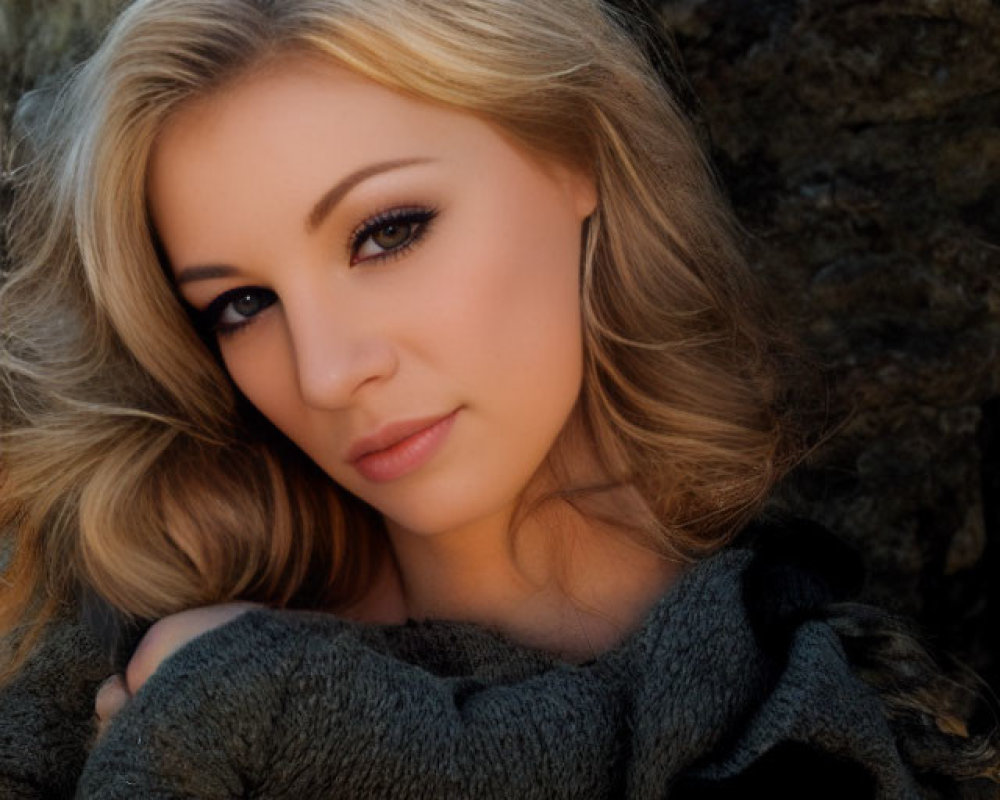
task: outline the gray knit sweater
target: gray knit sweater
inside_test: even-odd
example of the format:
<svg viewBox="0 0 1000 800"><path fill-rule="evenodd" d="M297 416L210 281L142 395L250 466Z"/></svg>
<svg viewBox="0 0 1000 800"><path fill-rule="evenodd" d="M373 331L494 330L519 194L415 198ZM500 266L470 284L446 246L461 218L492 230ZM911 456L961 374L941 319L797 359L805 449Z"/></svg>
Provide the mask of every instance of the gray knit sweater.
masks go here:
<svg viewBox="0 0 1000 800"><path fill-rule="evenodd" d="M743 798L762 791L768 798L914 798L922 796L900 757L877 694L853 674L838 637L817 612L831 596L823 577L796 570L757 571L750 600L746 576L755 556L749 549L729 549L696 565L669 590L624 644L586 664L572 665L515 645L496 634L468 624L429 622L384 627L349 623L321 613L254 610L188 644L164 662L92 750L89 718L96 683L109 671L80 627L57 629L17 682L0 693L0 798L83 797L87 798L631 798Z"/></svg>

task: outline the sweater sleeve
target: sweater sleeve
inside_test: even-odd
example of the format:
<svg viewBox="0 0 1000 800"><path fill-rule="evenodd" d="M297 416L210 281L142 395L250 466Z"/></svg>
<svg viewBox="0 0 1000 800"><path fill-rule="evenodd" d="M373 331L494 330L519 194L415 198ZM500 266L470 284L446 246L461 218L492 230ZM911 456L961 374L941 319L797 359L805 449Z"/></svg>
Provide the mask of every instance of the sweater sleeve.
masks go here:
<svg viewBox="0 0 1000 800"><path fill-rule="evenodd" d="M283 720L288 679L301 659L302 633L278 618L275 612L255 611L196 638L166 659L116 718L89 756L77 789L77 798L193 798L217 800L258 796L258 784L267 782L277 731L287 728Z"/></svg>
<svg viewBox="0 0 1000 800"><path fill-rule="evenodd" d="M601 673L558 667L522 681L514 673L534 673L537 663L528 657L498 679L445 675L400 659L394 635L318 613L259 610L249 612L193 640L164 661L115 721L89 757L78 788L78 798L128 798L224 800L235 798L385 797L568 798L617 796L604 787L616 756L620 725L599 722L613 719L617 698L603 689ZM437 642L449 651L479 640L463 626L455 638ZM580 758L594 748L602 757ZM444 631L455 631L455 623L441 623ZM426 647L428 635L422 628L419 637Z"/></svg>
<svg viewBox="0 0 1000 800"><path fill-rule="evenodd" d="M92 636L80 625L70 621L55 623L48 631L42 643L11 683L0 689L0 797L16 800L71 797L94 733L93 710L95 694L100 682L111 673L111 669Z"/></svg>

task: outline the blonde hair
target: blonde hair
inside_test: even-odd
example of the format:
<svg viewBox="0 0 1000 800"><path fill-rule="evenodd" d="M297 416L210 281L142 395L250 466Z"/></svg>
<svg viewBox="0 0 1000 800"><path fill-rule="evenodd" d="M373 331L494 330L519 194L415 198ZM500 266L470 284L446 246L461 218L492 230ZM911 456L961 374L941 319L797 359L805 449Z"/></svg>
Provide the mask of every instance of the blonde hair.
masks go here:
<svg viewBox="0 0 1000 800"><path fill-rule="evenodd" d="M600 204L588 224L582 282L586 370L578 417L615 483L635 485L658 519L643 535L660 551L694 557L720 547L760 506L775 482L801 454L801 441L782 402L773 335L757 301L733 226L690 125L645 58L626 19L594 0L140 0L121 12L96 54L75 72L25 142L8 233L12 269L0 291L0 423L0 526L8 540L8 563L0 589L0 632L19 631L23 654L45 624L89 587L127 616L159 617L185 607L241 597L273 603L336 607L359 597L369 582L382 538L379 515L341 489L241 401L218 362L191 326L165 273L146 208L145 176L152 143L168 117L185 102L217 90L269 57L291 52L318 54L394 90L477 114L532 152L588 172L597 184Z"/></svg>

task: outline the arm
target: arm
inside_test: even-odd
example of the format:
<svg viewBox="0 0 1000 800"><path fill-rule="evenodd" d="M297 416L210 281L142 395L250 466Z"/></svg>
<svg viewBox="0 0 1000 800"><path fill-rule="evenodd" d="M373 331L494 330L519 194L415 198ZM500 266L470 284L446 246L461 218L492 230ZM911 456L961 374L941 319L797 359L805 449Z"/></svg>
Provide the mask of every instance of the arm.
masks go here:
<svg viewBox="0 0 1000 800"><path fill-rule="evenodd" d="M194 638L218 627L258 605L246 602L222 604L186 610L160 619L147 630L128 662L124 675L114 675L102 684L97 693L94 706L98 722L98 736L102 735L113 719L155 671L163 661Z"/></svg>
<svg viewBox="0 0 1000 800"><path fill-rule="evenodd" d="M331 615L260 610L247 614L245 607L225 624L194 633L207 619L198 613L185 619L168 618L151 636L128 673L137 691L92 751L79 784L77 798L135 798L222 800L249 797L328 797L340 787L329 780L336 774L332 759L342 740L337 720L351 717L344 704L353 689L342 676L359 674L349 665L357 643L343 634L346 624ZM151 672L140 687L138 683L152 666ZM178 642L193 633L185 644Z"/></svg>
<svg viewBox="0 0 1000 800"><path fill-rule="evenodd" d="M78 787L78 797L123 798L243 798L268 760L264 748L281 707L282 685L295 658L289 658L296 645L278 623L261 629L231 631L226 624L253 607L246 603L195 609L167 617L154 625L140 644L110 705L117 705L115 718L93 750Z"/></svg>
<svg viewBox="0 0 1000 800"><path fill-rule="evenodd" d="M326 613L255 610L194 639L163 661L113 723L88 760L77 797L227 800L238 798L389 797L488 797L493 796L565 798L593 796L593 786L609 779L604 759L579 759L594 746L593 738L613 739L617 725L601 723L597 729L587 721L604 719L607 690L603 671L552 669L549 657L529 651L512 652L512 644L493 633L457 623L423 623L385 628L350 623ZM565 702L566 695L589 699L579 705Z"/></svg>

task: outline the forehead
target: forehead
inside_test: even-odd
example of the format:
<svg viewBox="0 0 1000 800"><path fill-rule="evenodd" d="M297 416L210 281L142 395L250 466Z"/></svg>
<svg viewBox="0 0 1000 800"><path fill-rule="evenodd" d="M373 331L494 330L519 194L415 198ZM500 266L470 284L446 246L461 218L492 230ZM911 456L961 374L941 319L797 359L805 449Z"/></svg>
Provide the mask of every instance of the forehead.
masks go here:
<svg viewBox="0 0 1000 800"><path fill-rule="evenodd" d="M183 260L209 263L231 253L251 259L248 242L270 235L299 232L317 200L339 181L374 164L397 161L429 163L434 182L441 189L482 192L491 184L495 191L537 190L536 178L558 179L563 171L552 162L530 155L490 124L469 113L400 94L334 64L314 58L296 56L270 62L213 93L184 104L166 122L154 144L147 179L147 195L151 217L173 267Z"/></svg>
<svg viewBox="0 0 1000 800"><path fill-rule="evenodd" d="M272 60L207 95L189 101L168 117L154 143L151 160L151 178L155 180L158 164L185 150L184 162L196 158L199 150L209 157L197 165L203 169L215 162L227 163L226 154L242 155L257 149L276 152L279 145L296 146L309 145L324 151L336 151L345 161L355 154L366 156L401 146L436 142L444 132L468 132L476 122L467 114L399 94L334 64L314 58L297 56Z"/></svg>
<svg viewBox="0 0 1000 800"><path fill-rule="evenodd" d="M168 118L153 145L147 177L147 195L151 216L169 251L172 242L196 243L212 236L214 245L224 232L224 214L244 224L264 223L264 216L288 214L287 223L301 224L302 217L332 183L362 167L381 162L415 158L440 163L443 170L466 174L473 164L497 156L499 137L490 127L472 115L401 95L338 66L314 59L298 57L268 63L209 95L188 102ZM205 230L204 219L216 220L215 233ZM280 195L282 208L276 208L272 198Z"/></svg>

